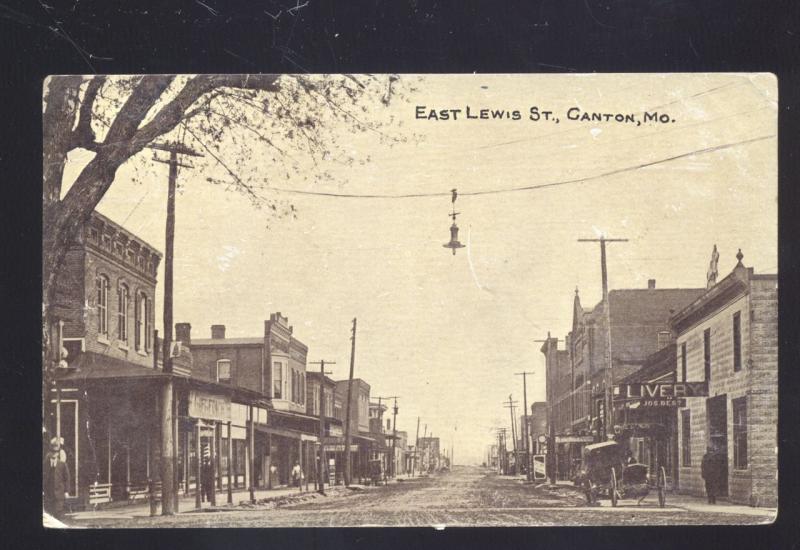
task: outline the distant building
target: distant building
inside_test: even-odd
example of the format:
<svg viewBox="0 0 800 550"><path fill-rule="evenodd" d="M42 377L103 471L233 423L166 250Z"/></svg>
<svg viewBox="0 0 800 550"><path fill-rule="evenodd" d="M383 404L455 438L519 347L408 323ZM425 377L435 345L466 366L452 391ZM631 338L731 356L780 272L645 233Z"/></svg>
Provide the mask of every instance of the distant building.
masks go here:
<svg viewBox="0 0 800 550"><path fill-rule="evenodd" d="M529 416L530 431L533 444L533 450L536 455L542 453L545 445L541 440L542 437L547 435L547 402L534 402L531 406L531 413Z"/></svg>
<svg viewBox="0 0 800 550"><path fill-rule="evenodd" d="M419 440L419 450L420 456L421 472L434 472L440 465L440 437L421 437Z"/></svg>

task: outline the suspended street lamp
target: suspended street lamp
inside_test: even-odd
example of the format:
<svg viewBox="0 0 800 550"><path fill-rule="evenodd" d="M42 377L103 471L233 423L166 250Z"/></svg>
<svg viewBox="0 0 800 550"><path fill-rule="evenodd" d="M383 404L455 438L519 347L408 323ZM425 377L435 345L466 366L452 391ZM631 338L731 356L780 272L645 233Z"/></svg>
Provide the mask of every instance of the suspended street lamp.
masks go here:
<svg viewBox="0 0 800 550"><path fill-rule="evenodd" d="M461 213L455 212L454 204L457 198L457 190L452 188L452 212L449 216L452 218L453 222L450 228L450 242L443 244L443 247L452 249L453 256L456 252L456 249L465 247L458 240L458 233L459 229L456 223L456 216Z"/></svg>

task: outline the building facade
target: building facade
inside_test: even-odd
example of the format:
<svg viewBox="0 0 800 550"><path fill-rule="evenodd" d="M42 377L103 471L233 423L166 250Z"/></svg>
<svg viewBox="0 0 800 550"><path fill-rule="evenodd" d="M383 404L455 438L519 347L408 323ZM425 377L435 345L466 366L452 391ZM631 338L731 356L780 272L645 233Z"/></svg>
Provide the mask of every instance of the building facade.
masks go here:
<svg viewBox="0 0 800 550"><path fill-rule="evenodd" d="M270 315L270 319L265 321L263 337L227 337L225 325L218 324L211 327L211 338L193 339L191 344L196 374L206 379L253 391L270 403L267 421L255 423L253 485L257 488L272 488L289 484L292 469L296 463L310 477L315 471L319 440L318 418L307 413L307 377L306 368L307 346L293 336L293 329L288 323L288 318L278 312Z"/></svg>
<svg viewBox="0 0 800 550"><path fill-rule="evenodd" d="M549 335L541 349L545 357L547 372L547 400L550 417L548 421L557 458L556 468L561 479L569 479L575 472L580 462L582 447L593 440L603 440L613 433L614 427L605 425L608 417L605 410L608 354L611 358L612 384L616 384L644 367L649 356L671 344L673 340L669 317L704 293L704 289L657 289L655 280L650 279L646 289L629 289L611 290L608 294L608 303L603 299L591 309L585 309L581 304L577 289L574 297L572 329L565 339L565 349L559 349L558 340ZM610 354L606 353L609 339L611 343Z"/></svg>
<svg viewBox="0 0 800 550"><path fill-rule="evenodd" d="M64 268L60 273L56 288L57 347L64 358L57 369L47 421L48 433L61 437L72 477L68 505L74 509L146 497L150 483L159 484L164 463L161 424L164 392L170 387L172 439L172 465L176 487L188 492L191 483L196 489L201 455L210 452L215 468L215 484L221 488L223 472L231 474L227 481L244 486L248 483L244 453L245 426L251 411L267 411L258 394L244 388L235 390L194 373L192 354L188 345L188 326L177 325L177 332L187 331L166 351L154 330L156 275L161 253L106 217L94 212L68 251ZM235 461L222 451L223 432L227 441L241 436L243 444L233 447ZM170 354L173 372L163 372L163 350ZM233 418L233 413L243 413L243 419Z"/></svg>
<svg viewBox="0 0 800 550"><path fill-rule="evenodd" d="M352 387L352 395L350 405L351 464L352 479L362 482L369 476L368 465L370 450L374 442L370 434L369 404L370 398L370 385L362 379L353 379L351 386L348 380L335 381L334 407L336 402L341 402L342 418L342 429L346 429L347 416L348 386Z"/></svg>
<svg viewBox="0 0 800 550"><path fill-rule="evenodd" d="M771 507L777 506L778 290L777 274L758 274L743 265L741 250L737 256L738 262L731 273L719 282L710 277L708 291L671 317L676 337L676 373L679 381L702 381L707 383L708 396L687 398L685 407L679 408L679 491L701 496L705 493L700 467L703 455L713 445L724 455L727 468L722 494L727 494L732 502Z"/></svg>

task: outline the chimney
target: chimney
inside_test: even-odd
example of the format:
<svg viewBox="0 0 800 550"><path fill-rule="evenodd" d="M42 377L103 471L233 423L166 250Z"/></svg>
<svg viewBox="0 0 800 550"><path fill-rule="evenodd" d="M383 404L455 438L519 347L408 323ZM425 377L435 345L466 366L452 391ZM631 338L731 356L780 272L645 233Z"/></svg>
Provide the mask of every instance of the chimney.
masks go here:
<svg viewBox="0 0 800 550"><path fill-rule="evenodd" d="M211 335L212 339L225 339L225 325L211 325Z"/></svg>
<svg viewBox="0 0 800 550"><path fill-rule="evenodd" d="M648 289L655 289L656 287L656 280L654 279L649 279L648 282Z"/></svg>
<svg viewBox="0 0 800 550"><path fill-rule="evenodd" d="M191 345L191 323L176 323L175 328L176 340L182 342L186 347Z"/></svg>

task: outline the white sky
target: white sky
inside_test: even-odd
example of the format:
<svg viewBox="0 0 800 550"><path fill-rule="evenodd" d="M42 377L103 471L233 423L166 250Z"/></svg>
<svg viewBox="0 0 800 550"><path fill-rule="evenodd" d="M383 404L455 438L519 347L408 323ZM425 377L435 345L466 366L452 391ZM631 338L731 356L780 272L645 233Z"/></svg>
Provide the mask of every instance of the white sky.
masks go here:
<svg viewBox="0 0 800 550"><path fill-rule="evenodd" d="M423 139L389 147L377 144L373 134L340 134L356 159L369 155L372 161L345 168L332 166L336 182L311 185L298 174L274 173L260 156L247 165L279 188L352 193L391 194L458 190L460 241L470 245L453 256L441 245L449 239L450 197L403 199L352 199L278 194L296 206L299 219L271 220L264 211L254 209L244 197L206 183L206 176L225 177L219 167L204 165L180 172L176 231L175 320L191 322L194 338L210 337L210 324L226 324L228 336L260 336L271 311L287 314L297 337L309 345L309 360L332 359L335 379L347 377L351 318L359 317L355 375L370 382L373 396L399 395L398 427L414 437L417 416L449 446L454 441L456 461L480 462L497 426L509 426L509 413L500 403L511 394L522 403L522 379L512 373L530 369L528 403L544 398L544 365L537 341L549 332L562 339L571 326L571 307L576 285L586 307L600 299L599 249L575 239L600 235L629 238L629 243L609 245L609 288L641 288L653 277L659 288L703 286L713 244L718 244L721 276L734 267L737 248L742 248L745 264L761 272L777 272L777 85L770 75L700 74L696 75L473 75L423 76L405 101L370 109L365 120L403 122L384 131L396 135L418 134ZM125 164L98 209L163 251L167 167L151 161L149 150ZM414 107L520 109L523 121L430 121L414 119ZM611 122L567 122L564 112L575 105L586 111L634 113L656 109L672 116L674 123L638 127ZM472 196L462 194L595 176L707 148L770 136L762 140L570 185L531 191ZM80 151L72 155L65 176L65 190L92 154ZM554 110L561 123L527 121L529 106ZM132 181L134 166L145 172L144 184ZM164 271L161 265L157 308L160 313Z"/></svg>

